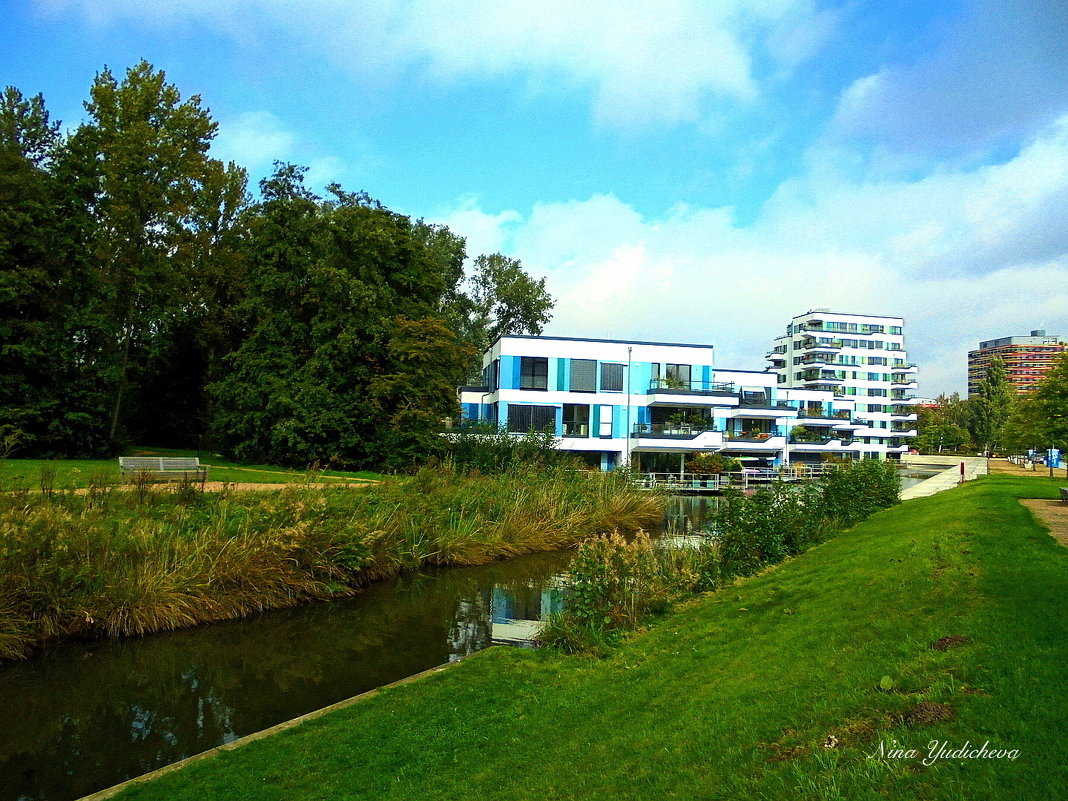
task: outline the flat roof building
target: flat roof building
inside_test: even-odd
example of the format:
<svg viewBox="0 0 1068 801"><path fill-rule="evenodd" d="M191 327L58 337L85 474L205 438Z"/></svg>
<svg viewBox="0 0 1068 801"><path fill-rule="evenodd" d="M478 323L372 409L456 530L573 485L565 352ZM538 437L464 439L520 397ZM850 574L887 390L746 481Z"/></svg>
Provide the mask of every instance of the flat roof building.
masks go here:
<svg viewBox="0 0 1068 801"><path fill-rule="evenodd" d="M781 388L802 388L831 392L836 401L848 401L853 404L858 425L853 432L853 446L866 458L882 458L907 452L909 439L916 436L916 365L908 361L904 340L904 320L900 317L835 312L825 309L816 309L794 317L787 326L785 334L776 338L767 358Z"/></svg>
<svg viewBox="0 0 1068 801"><path fill-rule="evenodd" d="M1032 390L1052 366L1057 357L1068 349L1068 345L1057 335L1049 335L1043 330L1032 330L1029 336L1010 336L979 342L979 349L968 352L968 393L970 397L977 392L979 384L984 378L992 357L999 356L1005 364L1007 379L1019 395Z"/></svg>
<svg viewBox="0 0 1068 801"><path fill-rule="evenodd" d="M630 464L647 473L681 473L686 459L697 453L719 453L777 467L788 463L817 463L824 454L861 457L853 432L868 425L854 418L855 401L826 389L781 387L772 372L716 367L712 345L536 336L502 336L484 353L481 385L460 388L463 417L469 423L485 423L512 434L549 430L558 440L558 448L569 451L592 467L608 470Z"/></svg>

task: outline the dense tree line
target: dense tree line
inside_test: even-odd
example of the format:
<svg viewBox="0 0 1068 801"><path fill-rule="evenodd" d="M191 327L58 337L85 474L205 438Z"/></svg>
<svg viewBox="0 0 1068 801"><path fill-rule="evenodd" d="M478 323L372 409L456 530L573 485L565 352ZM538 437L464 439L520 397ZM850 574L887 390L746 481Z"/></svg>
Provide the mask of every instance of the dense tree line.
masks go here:
<svg viewBox="0 0 1068 801"><path fill-rule="evenodd" d="M134 442L183 447L208 442L243 460L304 465L312 462L399 467L439 451L441 421L456 412L455 388L477 367L477 355L494 337L506 333L540 333L553 306L543 282L529 277L518 262L497 254L479 256L465 276L465 242L446 228L392 212L367 195L332 186L324 199L303 185L303 168L281 163L252 199L243 168L210 156L216 125L197 95L184 99L163 73L142 61L119 79L106 69L95 77L86 104L86 120L66 133L51 119L41 96L27 97L10 86L0 98L0 436L22 456L82 456L112 454Z"/></svg>
<svg viewBox="0 0 1068 801"><path fill-rule="evenodd" d="M965 453L970 452L1018 454L1031 450L1042 452L1051 447L1068 451L1068 354L1063 354L1037 385L1025 394L1018 396L1008 379L1003 359L994 356L974 394L965 400L956 394L939 396L934 407L919 409L918 434L912 444L924 453Z"/></svg>

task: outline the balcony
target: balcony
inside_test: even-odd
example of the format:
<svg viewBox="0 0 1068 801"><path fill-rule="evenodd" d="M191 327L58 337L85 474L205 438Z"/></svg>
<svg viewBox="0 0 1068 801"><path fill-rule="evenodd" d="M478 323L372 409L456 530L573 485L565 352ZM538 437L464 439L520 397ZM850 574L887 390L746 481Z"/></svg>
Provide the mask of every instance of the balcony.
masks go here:
<svg viewBox="0 0 1068 801"><path fill-rule="evenodd" d="M763 432L742 432L735 434L723 434L724 443L723 448L735 451L765 452L782 450L786 445L786 436Z"/></svg>
<svg viewBox="0 0 1068 801"><path fill-rule="evenodd" d="M681 424L634 424L631 434L634 450L659 452L672 451L683 453L690 452L719 450L723 447L724 437L723 433L708 426Z"/></svg>
<svg viewBox="0 0 1068 801"><path fill-rule="evenodd" d="M671 378L657 378L650 382L648 394L657 395L715 397L727 397L732 398L737 396L737 390L733 382L715 382L687 381ZM654 397L653 403L657 402Z"/></svg>
<svg viewBox="0 0 1068 801"><path fill-rule="evenodd" d="M843 430L855 430L870 428L870 423L864 420L854 418L834 424L833 428Z"/></svg>
<svg viewBox="0 0 1068 801"><path fill-rule="evenodd" d="M819 437L801 437L791 436L790 441L791 445L798 449L804 450L804 446L823 447L831 445L850 445L854 442L852 437L829 436Z"/></svg>
<svg viewBox="0 0 1068 801"><path fill-rule="evenodd" d="M890 422L912 422L918 420L918 414L895 411L890 414Z"/></svg>
<svg viewBox="0 0 1068 801"><path fill-rule="evenodd" d="M835 376L833 372L829 371L825 371L817 375L807 376L802 376L802 381L806 386L817 385L833 389L844 384L845 379Z"/></svg>
<svg viewBox="0 0 1068 801"><path fill-rule="evenodd" d="M916 379L905 374L893 374L891 380L891 387L910 387L915 388L917 383Z"/></svg>
<svg viewBox="0 0 1068 801"><path fill-rule="evenodd" d="M814 353L836 353L842 348L842 344L841 340L833 340L830 343L818 344L815 339L802 340L801 346L803 350Z"/></svg>
<svg viewBox="0 0 1068 801"><path fill-rule="evenodd" d="M635 423L632 430L632 437L676 439L692 439L704 433L718 431L710 424L706 425L678 423Z"/></svg>

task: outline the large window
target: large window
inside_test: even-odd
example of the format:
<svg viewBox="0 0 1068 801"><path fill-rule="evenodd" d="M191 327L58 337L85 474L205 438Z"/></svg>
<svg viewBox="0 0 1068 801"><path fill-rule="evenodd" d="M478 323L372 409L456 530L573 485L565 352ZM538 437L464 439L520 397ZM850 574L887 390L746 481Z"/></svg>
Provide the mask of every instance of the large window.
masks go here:
<svg viewBox="0 0 1068 801"><path fill-rule="evenodd" d="M520 374L520 389L547 390L548 364L548 359L544 357L521 357Z"/></svg>
<svg viewBox="0 0 1068 801"><path fill-rule="evenodd" d="M665 378L674 386L689 389L691 380L691 365L677 364L667 364Z"/></svg>
<svg viewBox="0 0 1068 801"><path fill-rule="evenodd" d="M623 391L624 373L624 365L620 364L604 363L601 366L601 391Z"/></svg>
<svg viewBox="0 0 1068 801"><path fill-rule="evenodd" d="M551 430L555 430L555 421L556 407L551 406L509 404L508 409L508 432L521 432Z"/></svg>
<svg viewBox="0 0 1068 801"><path fill-rule="evenodd" d="M589 405L581 404L563 404L563 436L568 437L589 437L589 431L590 409Z"/></svg>
<svg viewBox="0 0 1068 801"><path fill-rule="evenodd" d="M499 359L495 359L483 369L483 385L487 387L488 391L493 392L498 390L499 386Z"/></svg>
<svg viewBox="0 0 1068 801"><path fill-rule="evenodd" d="M596 360L582 359L570 359L570 390L576 392L596 392Z"/></svg>

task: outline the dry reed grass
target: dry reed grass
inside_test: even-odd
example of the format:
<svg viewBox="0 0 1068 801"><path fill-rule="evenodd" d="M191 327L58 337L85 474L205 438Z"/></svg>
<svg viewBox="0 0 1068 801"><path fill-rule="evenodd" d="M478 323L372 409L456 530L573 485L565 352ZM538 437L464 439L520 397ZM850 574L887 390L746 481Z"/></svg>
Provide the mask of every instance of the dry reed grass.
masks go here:
<svg viewBox="0 0 1068 801"><path fill-rule="evenodd" d="M372 488L322 487L294 484L272 493L164 491L148 486L133 494L98 485L88 494L0 492L0 659L22 658L42 645L74 639L138 635L253 614L264 610L351 594L365 584L425 565L475 565L541 550L561 549L610 530L631 531L657 524L662 516L661 499L629 488L621 477L520 469L501 475L461 475L442 467L423 470L410 480L390 479Z"/></svg>

